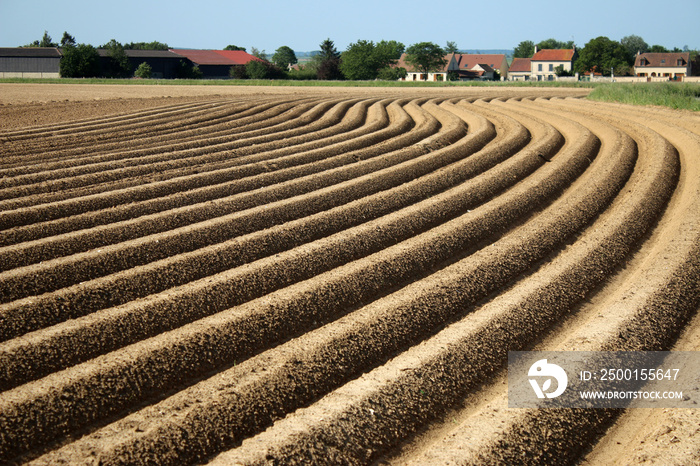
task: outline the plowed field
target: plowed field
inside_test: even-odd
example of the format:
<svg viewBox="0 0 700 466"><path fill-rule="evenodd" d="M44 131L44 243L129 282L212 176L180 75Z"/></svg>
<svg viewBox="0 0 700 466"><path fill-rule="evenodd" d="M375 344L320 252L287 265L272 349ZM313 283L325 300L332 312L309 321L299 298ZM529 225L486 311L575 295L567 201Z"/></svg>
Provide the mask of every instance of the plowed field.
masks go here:
<svg viewBox="0 0 700 466"><path fill-rule="evenodd" d="M699 350L700 248L700 117L697 113L589 102L585 90L550 88L337 89L133 86L0 86L0 462L134 464L308 464L423 464L631 462L655 461L688 464L700 461L700 420L696 410L540 410L508 409L505 370L508 350Z"/></svg>

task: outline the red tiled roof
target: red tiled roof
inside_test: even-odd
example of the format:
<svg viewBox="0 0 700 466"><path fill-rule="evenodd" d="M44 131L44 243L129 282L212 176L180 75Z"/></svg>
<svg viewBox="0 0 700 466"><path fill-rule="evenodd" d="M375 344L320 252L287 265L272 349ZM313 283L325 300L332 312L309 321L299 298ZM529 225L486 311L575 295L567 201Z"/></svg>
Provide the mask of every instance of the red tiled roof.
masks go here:
<svg viewBox="0 0 700 466"><path fill-rule="evenodd" d="M531 60L534 61L571 61L574 55L575 49L543 49L534 54Z"/></svg>
<svg viewBox="0 0 700 466"><path fill-rule="evenodd" d="M238 65L244 65L253 60L262 61L261 59L244 51L224 50L215 50L216 53L225 57L233 62Z"/></svg>
<svg viewBox="0 0 700 466"><path fill-rule="evenodd" d="M259 60L258 58L243 51L206 50L172 49L171 52L185 57L197 65L241 65L246 64L252 60Z"/></svg>
<svg viewBox="0 0 700 466"><path fill-rule="evenodd" d="M509 72L531 72L531 58L514 58L509 68Z"/></svg>
<svg viewBox="0 0 700 466"><path fill-rule="evenodd" d="M502 54L454 54L460 69L471 69L478 64L484 64L489 66L494 69L500 69L501 66L506 56Z"/></svg>
<svg viewBox="0 0 700 466"><path fill-rule="evenodd" d="M684 52L679 53L643 53L636 57L635 64L636 67L650 66L653 67L678 67L676 66L686 67L690 59L690 53ZM679 59L683 61L681 65L677 65Z"/></svg>

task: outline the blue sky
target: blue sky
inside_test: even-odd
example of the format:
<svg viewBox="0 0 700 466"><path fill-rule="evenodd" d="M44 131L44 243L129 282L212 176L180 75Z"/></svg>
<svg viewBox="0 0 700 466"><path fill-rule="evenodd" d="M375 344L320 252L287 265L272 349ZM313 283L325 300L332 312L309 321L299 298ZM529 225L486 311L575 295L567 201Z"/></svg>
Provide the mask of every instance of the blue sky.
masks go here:
<svg viewBox="0 0 700 466"><path fill-rule="evenodd" d="M40 39L45 29L57 43L66 30L80 42L99 46L114 38L121 43L158 40L176 48L220 49L230 44L272 52L284 44L297 51L313 51L326 38L333 40L339 52L357 40L397 40L407 45L428 40L442 46L448 41L455 41L460 49L511 49L524 40L540 41L549 38L572 40L580 47L593 38L603 35L615 40L633 34L641 36L650 45L658 44L670 48L688 46L692 49L700 49L700 31L697 26L700 15L700 0L675 0L668 3L648 0L588 0L579 2L510 0L455 1L451 0L344 0L252 1L192 0L148 1L121 0L109 2L78 0L0 0L0 47L15 47Z"/></svg>

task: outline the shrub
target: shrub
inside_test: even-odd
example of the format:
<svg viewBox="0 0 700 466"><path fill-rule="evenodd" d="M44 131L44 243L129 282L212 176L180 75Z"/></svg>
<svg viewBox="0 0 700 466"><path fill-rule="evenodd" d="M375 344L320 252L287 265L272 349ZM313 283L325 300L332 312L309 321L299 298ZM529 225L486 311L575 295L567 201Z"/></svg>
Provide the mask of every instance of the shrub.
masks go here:
<svg viewBox="0 0 700 466"><path fill-rule="evenodd" d="M237 65L235 66L231 66L229 70L229 77L235 79L247 79L248 77L245 66L241 66Z"/></svg>
<svg viewBox="0 0 700 466"><path fill-rule="evenodd" d="M267 61L253 60L247 63L245 69L247 76L251 79L275 79L283 77L284 75L283 71Z"/></svg>
<svg viewBox="0 0 700 466"><path fill-rule="evenodd" d="M200 79L204 76L202 72L198 66L189 66L184 60L180 60L176 68L175 73L176 77L180 79Z"/></svg>
<svg viewBox="0 0 700 466"><path fill-rule="evenodd" d="M407 70L402 67L394 68L390 67L386 67L379 70L378 75L378 80L392 81L396 81L403 78L407 77Z"/></svg>
<svg viewBox="0 0 700 466"><path fill-rule="evenodd" d="M150 78L152 73L152 69L151 67L148 63L144 62L137 67L137 68L134 74L135 76L139 78L148 79Z"/></svg>

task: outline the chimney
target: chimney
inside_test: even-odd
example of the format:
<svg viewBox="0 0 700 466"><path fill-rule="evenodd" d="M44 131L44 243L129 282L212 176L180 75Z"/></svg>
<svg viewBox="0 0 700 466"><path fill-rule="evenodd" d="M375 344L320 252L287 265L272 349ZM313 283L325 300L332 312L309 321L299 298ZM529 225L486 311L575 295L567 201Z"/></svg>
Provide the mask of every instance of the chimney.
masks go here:
<svg viewBox="0 0 700 466"><path fill-rule="evenodd" d="M533 56L538 52L538 48L536 44L535 46Z"/></svg>

